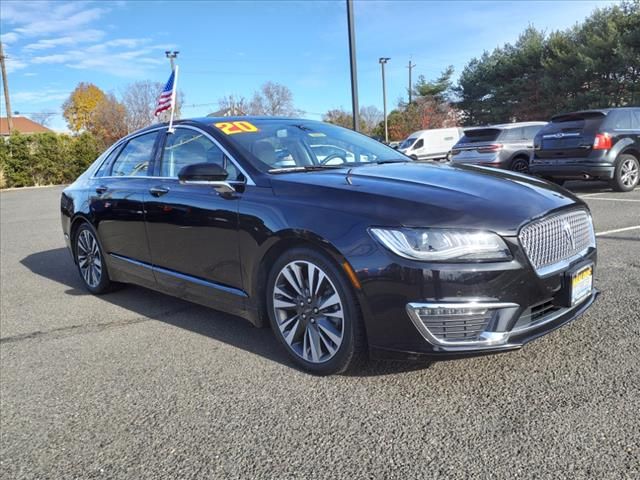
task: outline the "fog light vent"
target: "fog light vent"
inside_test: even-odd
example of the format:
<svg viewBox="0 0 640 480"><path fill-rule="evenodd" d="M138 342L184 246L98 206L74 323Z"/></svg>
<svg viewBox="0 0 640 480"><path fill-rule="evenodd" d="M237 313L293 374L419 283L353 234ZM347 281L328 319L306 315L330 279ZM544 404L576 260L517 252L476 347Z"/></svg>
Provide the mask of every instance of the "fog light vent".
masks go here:
<svg viewBox="0 0 640 480"><path fill-rule="evenodd" d="M519 306L511 303L486 303L468 302L466 303L436 304L422 303L411 303L407 305L407 311L413 322L426 339L434 345L459 347L470 346L491 346L505 343L509 333L488 331L492 319L513 311Z"/></svg>

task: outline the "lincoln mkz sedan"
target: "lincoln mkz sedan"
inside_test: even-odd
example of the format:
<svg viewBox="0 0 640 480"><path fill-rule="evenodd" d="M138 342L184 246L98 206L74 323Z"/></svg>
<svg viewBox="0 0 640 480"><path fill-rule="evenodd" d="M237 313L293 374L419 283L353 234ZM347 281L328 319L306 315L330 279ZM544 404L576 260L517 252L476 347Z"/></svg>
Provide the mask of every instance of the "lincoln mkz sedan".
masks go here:
<svg viewBox="0 0 640 480"><path fill-rule="evenodd" d="M170 133L163 123L136 132L115 143L61 195L62 229L82 280L89 291L99 295L122 283L137 284L245 318L257 326L270 325L280 343L297 365L318 374L340 373L368 354L390 358L448 357L512 350L580 316L596 300L593 278L596 261L596 244L590 211L582 201L557 185L518 173L474 166L419 163L372 139L346 129L314 121L295 119L242 117L236 118L207 118L179 121Z"/></svg>

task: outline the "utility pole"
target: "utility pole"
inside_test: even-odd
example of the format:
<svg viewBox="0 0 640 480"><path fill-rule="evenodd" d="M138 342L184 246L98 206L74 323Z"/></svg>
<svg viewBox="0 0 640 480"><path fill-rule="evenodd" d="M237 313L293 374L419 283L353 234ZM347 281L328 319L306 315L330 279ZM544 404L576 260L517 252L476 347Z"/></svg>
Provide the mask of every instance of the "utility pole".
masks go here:
<svg viewBox="0 0 640 480"><path fill-rule="evenodd" d="M356 54L355 35L353 11L353 0L347 0L347 10L348 32L349 45L350 67L351 79L352 101L353 125L354 131L358 132L360 128L358 97L357 77Z"/></svg>
<svg viewBox="0 0 640 480"><path fill-rule="evenodd" d="M168 59L169 57L171 68L171 70L174 71L175 69L175 65L174 61L177 56L179 53L179 51L165 51L165 54Z"/></svg>
<svg viewBox="0 0 640 480"><path fill-rule="evenodd" d="M8 131L10 135L12 133L13 127L11 108L10 102L8 82L5 64L5 57L3 51L2 43L0 41L0 67L2 75L5 101L7 116Z"/></svg>
<svg viewBox="0 0 640 480"><path fill-rule="evenodd" d="M385 135L385 142L388 143L388 128L387 113L386 94L385 71L385 64L391 59L387 57L382 57L378 59L380 64L381 64L382 78L383 102L384 127Z"/></svg>
<svg viewBox="0 0 640 480"><path fill-rule="evenodd" d="M417 65L412 63L411 59L409 62L408 68L409 72L409 88L408 92L409 98L409 104L413 103L412 102L412 69Z"/></svg>

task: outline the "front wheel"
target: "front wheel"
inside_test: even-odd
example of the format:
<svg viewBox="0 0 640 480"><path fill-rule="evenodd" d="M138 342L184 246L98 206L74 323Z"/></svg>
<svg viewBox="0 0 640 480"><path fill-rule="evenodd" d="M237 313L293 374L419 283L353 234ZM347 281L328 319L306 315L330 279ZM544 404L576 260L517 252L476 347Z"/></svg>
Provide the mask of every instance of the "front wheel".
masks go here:
<svg viewBox="0 0 640 480"><path fill-rule="evenodd" d="M112 289L113 285L109 278L103 252L93 228L84 222L78 229L74 238L74 252L76 264L81 277L86 288L93 294L100 294L105 293Z"/></svg>
<svg viewBox="0 0 640 480"><path fill-rule="evenodd" d="M638 184L640 177L640 164L638 160L634 155L624 154L619 156L611 183L612 188L616 191L623 192L627 192L633 190Z"/></svg>
<svg viewBox="0 0 640 480"><path fill-rule="evenodd" d="M273 331L294 362L304 369L316 374L325 375L343 372L358 361L364 352L364 334L357 301L350 285L342 272L323 254L307 248L296 248L282 255L274 264L269 275L267 290L268 313Z"/></svg>

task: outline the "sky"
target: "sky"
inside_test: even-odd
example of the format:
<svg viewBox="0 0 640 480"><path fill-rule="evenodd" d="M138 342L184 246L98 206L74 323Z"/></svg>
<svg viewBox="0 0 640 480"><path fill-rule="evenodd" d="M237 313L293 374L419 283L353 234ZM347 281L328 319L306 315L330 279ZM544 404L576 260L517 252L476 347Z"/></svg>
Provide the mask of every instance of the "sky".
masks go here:
<svg viewBox="0 0 640 480"><path fill-rule="evenodd" d="M50 127L61 132L67 130L60 106L79 82L92 82L105 91L119 95L127 84L138 80L166 81L171 70L164 50L178 50L179 88L185 95L184 117L200 117L218 109L217 100L231 93L249 98L264 82L271 81L287 85L293 93L295 106L308 118L319 119L328 109L351 108L346 1L203 1L105 1L49 1L3 0L0 4L0 30L7 66L12 110L25 115L36 112L56 112ZM594 9L612 4L606 0L534 1L395 1L355 0L354 12L360 106L373 105L382 110L382 90L379 57L391 57L386 67L388 110L407 94L409 60L414 62L413 77L435 78L447 65L454 65L456 78L469 60L506 43L513 43L529 24L548 32L568 28L587 17ZM2 97L2 116L7 115Z"/></svg>

